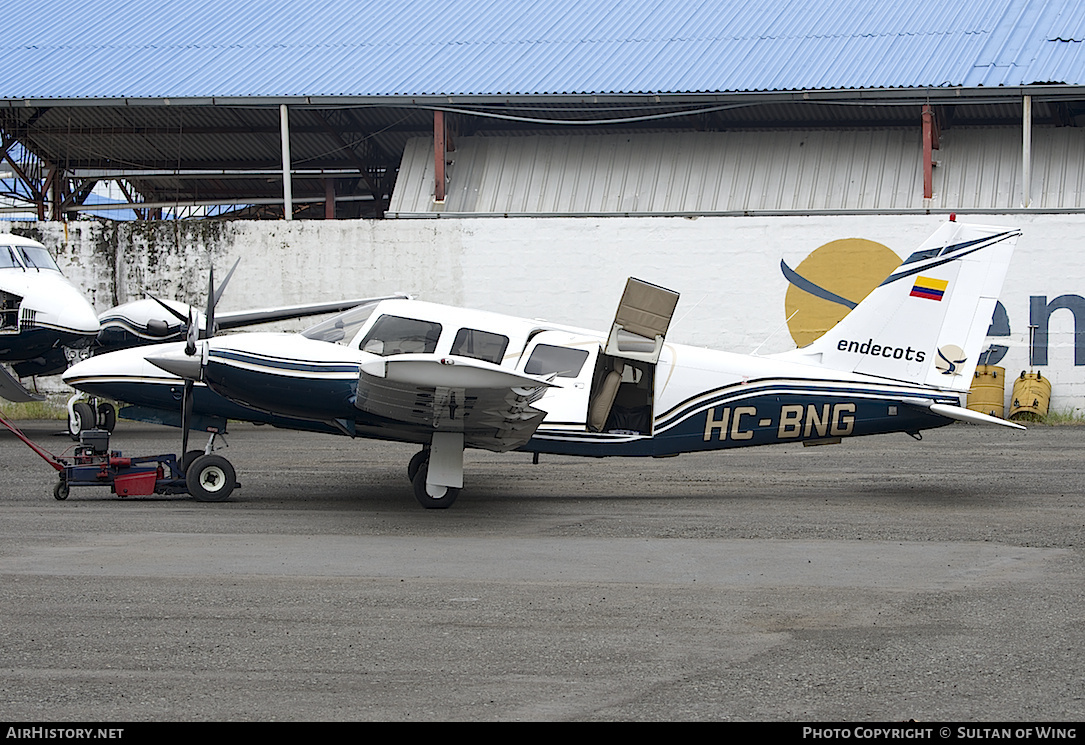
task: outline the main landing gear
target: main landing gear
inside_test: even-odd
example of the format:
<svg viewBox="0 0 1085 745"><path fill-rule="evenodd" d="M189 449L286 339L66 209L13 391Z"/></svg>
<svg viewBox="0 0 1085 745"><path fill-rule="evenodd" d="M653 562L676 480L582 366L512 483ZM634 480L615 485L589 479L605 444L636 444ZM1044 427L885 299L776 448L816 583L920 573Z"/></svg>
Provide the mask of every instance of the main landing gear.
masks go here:
<svg viewBox="0 0 1085 745"><path fill-rule="evenodd" d="M447 509L455 502L462 488L463 458L463 435L456 433L435 433L430 446L424 448L413 456L408 465L407 472L416 498L423 507L429 509Z"/></svg>

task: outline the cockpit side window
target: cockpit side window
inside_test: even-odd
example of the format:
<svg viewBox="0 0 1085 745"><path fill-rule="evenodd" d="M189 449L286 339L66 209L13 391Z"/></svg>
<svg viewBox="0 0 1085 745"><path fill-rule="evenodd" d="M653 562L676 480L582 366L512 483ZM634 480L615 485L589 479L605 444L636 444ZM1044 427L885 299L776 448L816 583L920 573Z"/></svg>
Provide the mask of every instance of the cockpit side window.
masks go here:
<svg viewBox="0 0 1085 745"><path fill-rule="evenodd" d="M360 350L384 356L403 354L431 353L435 351L443 327L438 323L389 315L381 315L360 343Z"/></svg>
<svg viewBox="0 0 1085 745"><path fill-rule="evenodd" d="M588 350L571 348L542 344L538 344L534 349L524 368L524 373L543 376L556 373L558 377L574 378L578 376L589 355Z"/></svg>
<svg viewBox="0 0 1085 745"><path fill-rule="evenodd" d="M21 266L16 259L14 249L9 246L0 245L0 268L21 268Z"/></svg>
<svg viewBox="0 0 1085 745"><path fill-rule="evenodd" d="M452 354L481 360L500 365L509 342L509 338L503 335L467 328L460 328L457 333L450 352Z"/></svg>

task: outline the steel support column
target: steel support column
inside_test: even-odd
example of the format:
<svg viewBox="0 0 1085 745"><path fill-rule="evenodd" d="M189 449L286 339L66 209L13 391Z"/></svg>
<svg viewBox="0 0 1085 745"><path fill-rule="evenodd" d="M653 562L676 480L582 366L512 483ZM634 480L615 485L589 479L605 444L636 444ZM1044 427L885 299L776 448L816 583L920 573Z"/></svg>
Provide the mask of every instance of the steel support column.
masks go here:
<svg viewBox="0 0 1085 745"><path fill-rule="evenodd" d="M325 219L335 219L336 214L335 207L335 179L324 178L325 198Z"/></svg>
<svg viewBox="0 0 1085 745"><path fill-rule="evenodd" d="M931 199L933 195L933 169L934 165L933 150L940 149L940 140L937 122L932 107L928 104L924 104L922 111L922 119L923 159L924 199Z"/></svg>
<svg viewBox="0 0 1085 745"><path fill-rule="evenodd" d="M1032 138L1032 105L1031 96L1027 95L1023 97L1023 119L1022 124L1023 134L1022 167L1022 195L1021 206L1028 209L1031 205L1031 160Z"/></svg>
<svg viewBox="0 0 1085 745"><path fill-rule="evenodd" d="M291 164L288 113L286 104L280 104L280 123L282 151L283 192L284 210L284 220L292 220L292 197Z"/></svg>
<svg viewBox="0 0 1085 745"><path fill-rule="evenodd" d="M444 112L439 110L434 112L434 153L435 179L434 200L438 203L444 203L446 195L445 168L446 154Z"/></svg>

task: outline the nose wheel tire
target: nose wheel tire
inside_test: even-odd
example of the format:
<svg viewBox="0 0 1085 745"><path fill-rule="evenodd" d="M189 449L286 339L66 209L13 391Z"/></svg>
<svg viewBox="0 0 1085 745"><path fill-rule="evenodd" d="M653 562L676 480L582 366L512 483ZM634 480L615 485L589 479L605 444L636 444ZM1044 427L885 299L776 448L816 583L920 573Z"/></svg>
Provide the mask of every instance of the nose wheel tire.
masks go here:
<svg viewBox="0 0 1085 745"><path fill-rule="evenodd" d="M186 471L186 483L188 492L198 501L205 502L221 502L229 498L235 486L236 474L231 464L223 457L212 454L205 454L194 459Z"/></svg>
<svg viewBox="0 0 1085 745"><path fill-rule="evenodd" d="M424 508L431 509L446 509L454 503L461 490L453 487L438 487L442 494L433 497L427 490L428 460L421 464L414 475L412 482L415 497Z"/></svg>
<svg viewBox="0 0 1085 745"><path fill-rule="evenodd" d="M77 402L72 407L72 413L69 417L68 426L69 434L74 441L78 442L82 431L95 428L97 421L97 415L94 409L89 403L83 402Z"/></svg>

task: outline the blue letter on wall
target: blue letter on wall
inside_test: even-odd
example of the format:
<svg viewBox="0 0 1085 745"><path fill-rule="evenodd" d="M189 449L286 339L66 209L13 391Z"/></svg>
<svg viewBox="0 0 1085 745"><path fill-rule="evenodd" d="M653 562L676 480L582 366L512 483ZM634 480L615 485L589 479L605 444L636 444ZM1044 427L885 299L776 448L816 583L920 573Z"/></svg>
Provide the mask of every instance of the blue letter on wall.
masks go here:
<svg viewBox="0 0 1085 745"><path fill-rule="evenodd" d="M1080 296L1068 294L1059 296L1047 304L1047 296L1030 296L1030 325L1037 327L1034 338L1033 363L1037 366L1047 366L1048 360L1049 318L1054 311L1060 309L1070 310L1074 317L1074 346L1075 350L1074 361L1075 366L1085 365L1085 328L1082 323L1085 319L1085 299Z"/></svg>

